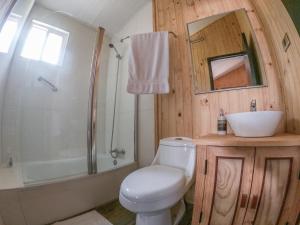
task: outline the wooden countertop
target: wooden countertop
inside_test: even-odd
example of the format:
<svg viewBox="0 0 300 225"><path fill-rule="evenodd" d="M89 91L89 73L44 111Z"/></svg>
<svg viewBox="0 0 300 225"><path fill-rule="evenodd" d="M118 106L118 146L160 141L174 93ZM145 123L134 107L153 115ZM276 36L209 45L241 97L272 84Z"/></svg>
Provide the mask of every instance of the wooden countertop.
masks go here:
<svg viewBox="0 0 300 225"><path fill-rule="evenodd" d="M233 135L226 135L224 136L213 134L201 137L201 138L192 140L194 141L192 142L197 145L208 146L226 146L249 147L268 147L275 146L279 147L284 146L300 146L300 135L290 134L284 133L286 134L278 134L272 137L254 138L249 138L237 137Z"/></svg>

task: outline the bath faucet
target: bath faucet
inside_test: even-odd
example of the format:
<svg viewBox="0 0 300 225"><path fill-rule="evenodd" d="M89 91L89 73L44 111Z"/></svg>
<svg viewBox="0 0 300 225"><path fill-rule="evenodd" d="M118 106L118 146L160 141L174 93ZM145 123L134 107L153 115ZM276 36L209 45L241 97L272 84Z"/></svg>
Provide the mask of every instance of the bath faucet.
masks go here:
<svg viewBox="0 0 300 225"><path fill-rule="evenodd" d="M121 155L125 155L126 153L126 151L124 149L120 150L116 148L116 149L110 151L110 154L113 159L115 159L119 157Z"/></svg>
<svg viewBox="0 0 300 225"><path fill-rule="evenodd" d="M13 159L14 158L10 157L8 163L8 168L12 168L13 166Z"/></svg>
<svg viewBox="0 0 300 225"><path fill-rule="evenodd" d="M257 100L253 99L250 104L250 111L253 112L257 111L256 102L256 101Z"/></svg>

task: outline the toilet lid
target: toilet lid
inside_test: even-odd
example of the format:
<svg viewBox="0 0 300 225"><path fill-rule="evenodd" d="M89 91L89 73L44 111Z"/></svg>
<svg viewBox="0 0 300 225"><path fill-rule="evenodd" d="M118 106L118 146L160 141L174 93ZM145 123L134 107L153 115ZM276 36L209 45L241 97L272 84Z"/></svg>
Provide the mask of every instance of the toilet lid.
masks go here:
<svg viewBox="0 0 300 225"><path fill-rule="evenodd" d="M173 193L180 191L184 187L185 183L185 176L183 170L166 166L159 165L152 166L140 169L132 173L126 177L121 186L121 193L127 198L132 201L152 201L156 200Z"/></svg>

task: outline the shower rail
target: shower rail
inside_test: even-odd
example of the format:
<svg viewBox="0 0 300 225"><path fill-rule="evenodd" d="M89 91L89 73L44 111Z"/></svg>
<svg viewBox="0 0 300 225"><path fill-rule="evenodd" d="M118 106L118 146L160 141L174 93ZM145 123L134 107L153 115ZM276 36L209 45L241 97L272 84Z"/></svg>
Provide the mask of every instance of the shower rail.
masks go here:
<svg viewBox="0 0 300 225"><path fill-rule="evenodd" d="M92 65L91 75L90 79L89 100L88 112L87 129L87 156L88 170L88 174L95 174L98 172L97 167L97 162L96 139L96 133L97 111L97 95L99 75L100 61L100 55L102 47L104 36L105 29L99 26L98 33L98 39L95 47Z"/></svg>

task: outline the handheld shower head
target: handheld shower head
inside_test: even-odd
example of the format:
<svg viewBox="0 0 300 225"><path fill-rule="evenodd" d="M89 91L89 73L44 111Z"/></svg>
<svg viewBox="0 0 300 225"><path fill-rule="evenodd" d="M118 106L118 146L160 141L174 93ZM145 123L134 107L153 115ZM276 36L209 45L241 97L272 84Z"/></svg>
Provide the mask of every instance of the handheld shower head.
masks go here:
<svg viewBox="0 0 300 225"><path fill-rule="evenodd" d="M113 48L116 53L116 57L119 59L122 59L122 57L114 45L115 44L110 43L109 46L111 48Z"/></svg>

